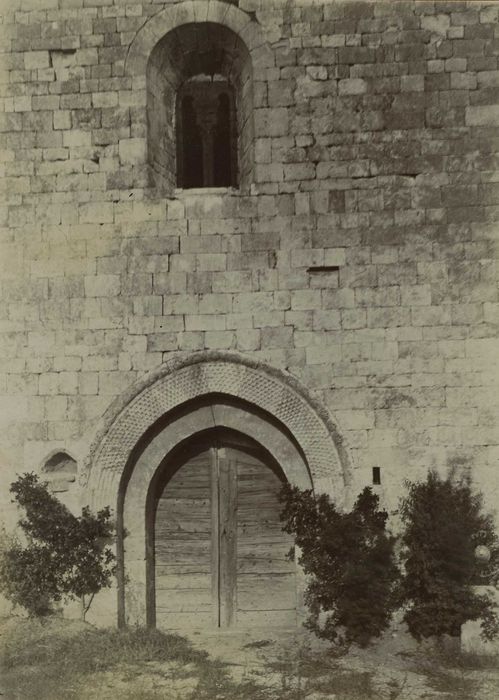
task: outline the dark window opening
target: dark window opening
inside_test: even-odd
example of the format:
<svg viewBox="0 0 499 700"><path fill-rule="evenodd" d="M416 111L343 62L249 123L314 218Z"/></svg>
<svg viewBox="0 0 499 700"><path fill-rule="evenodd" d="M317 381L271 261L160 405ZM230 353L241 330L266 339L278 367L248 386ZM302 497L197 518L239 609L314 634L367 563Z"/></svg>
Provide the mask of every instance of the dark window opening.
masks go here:
<svg viewBox="0 0 499 700"><path fill-rule="evenodd" d="M203 145L200 128L197 122L197 116L194 108L192 96L187 96L183 98L181 107L182 115L182 121L184 136L182 153L178 155L182 160L183 181L182 186L187 188L202 187L204 182L203 163Z"/></svg>
<svg viewBox="0 0 499 700"><path fill-rule="evenodd" d="M213 148L213 168L214 182L215 186L229 186L233 184L231 163L232 157L231 148L231 115L229 98L227 93L221 93L218 98L217 122L214 133Z"/></svg>
<svg viewBox="0 0 499 700"><path fill-rule="evenodd" d="M381 471L380 467L373 467L372 470L372 481L374 485L380 485L381 483Z"/></svg>
<svg viewBox="0 0 499 700"><path fill-rule="evenodd" d="M187 82L177 93L177 186L181 188L212 187L237 187L237 143L235 102L233 93L227 81L203 80L199 79Z"/></svg>

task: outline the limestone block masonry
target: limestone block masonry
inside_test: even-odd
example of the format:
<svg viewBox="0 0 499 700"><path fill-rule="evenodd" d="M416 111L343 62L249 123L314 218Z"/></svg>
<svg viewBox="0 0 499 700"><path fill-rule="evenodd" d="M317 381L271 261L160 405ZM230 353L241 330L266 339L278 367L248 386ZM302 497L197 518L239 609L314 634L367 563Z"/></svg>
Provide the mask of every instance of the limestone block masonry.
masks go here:
<svg viewBox="0 0 499 700"><path fill-rule="evenodd" d="M221 353L290 378L335 426L340 457L348 473L346 503L372 480L372 467L381 467L379 491L386 507L395 513L404 480L423 477L429 468L469 470L492 508L499 497L499 275L499 4L488 2L308 0L202 0L174 2L147 0L1 0L0 51L0 152L2 183L0 246L1 289L0 324L0 508L7 522L14 518L7 486L18 472L40 470L59 451L76 461L81 477L108 410L165 363L186 361L193 353ZM174 172L155 177L150 156L167 147L161 168L174 161L174 122L151 130L151 92L163 79L166 101L170 77L179 69L161 42L173 29L209 22L215 37L233 36L239 55L239 107L245 142L239 150L240 188L177 190ZM87 500L85 479L76 479L71 502ZM186 71L190 64L187 53L177 59Z"/></svg>

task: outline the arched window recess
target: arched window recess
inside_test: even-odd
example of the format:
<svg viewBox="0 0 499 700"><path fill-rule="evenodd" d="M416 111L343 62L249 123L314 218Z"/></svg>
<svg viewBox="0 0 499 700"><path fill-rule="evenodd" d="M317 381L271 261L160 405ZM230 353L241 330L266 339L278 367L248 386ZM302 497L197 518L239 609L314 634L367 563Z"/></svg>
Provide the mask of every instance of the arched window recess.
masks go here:
<svg viewBox="0 0 499 700"><path fill-rule="evenodd" d="M251 179L253 138L252 109L252 67L249 53L244 43L233 31L222 25L206 22L183 25L167 33L153 49L148 63L147 78L148 153L153 183L161 192L170 193L176 188L186 189L202 187L238 187L243 191L248 191Z"/></svg>

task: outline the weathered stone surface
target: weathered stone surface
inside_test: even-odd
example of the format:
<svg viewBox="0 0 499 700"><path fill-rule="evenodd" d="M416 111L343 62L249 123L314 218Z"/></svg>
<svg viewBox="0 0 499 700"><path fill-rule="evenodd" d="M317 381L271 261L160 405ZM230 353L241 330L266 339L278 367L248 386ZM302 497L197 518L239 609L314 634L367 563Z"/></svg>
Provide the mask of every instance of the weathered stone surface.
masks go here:
<svg viewBox="0 0 499 700"><path fill-rule="evenodd" d="M188 22L194 4L143 0L128 5L116 0L57 3L53 0L28 0L2 18L0 157L3 177L0 210L0 312L2 473L38 469L54 445L75 454L80 471L105 410L138 378L174 357L204 350L231 350L284 369L310 389L336 420L355 475L352 488L363 486L376 464L394 481L382 496L394 510L403 479L433 466L444 471L455 460L471 468L476 483L497 499L497 484L490 478L499 453L498 419L498 192L499 94L497 5L485 2L456 8L454 3L402 3L278 1L196 5L195 15L240 28L252 49L252 84L242 62L244 114L251 114L245 151L239 162L244 188L175 191L176 173L170 172L163 189L152 187L151 154L175 154L175 125L156 135L148 125L147 100L161 93L160 66L173 78L176 69L156 62L157 74L138 49L162 39L155 15ZM256 12L259 24L250 21L240 6ZM164 99L173 99L173 88L165 89Z"/></svg>

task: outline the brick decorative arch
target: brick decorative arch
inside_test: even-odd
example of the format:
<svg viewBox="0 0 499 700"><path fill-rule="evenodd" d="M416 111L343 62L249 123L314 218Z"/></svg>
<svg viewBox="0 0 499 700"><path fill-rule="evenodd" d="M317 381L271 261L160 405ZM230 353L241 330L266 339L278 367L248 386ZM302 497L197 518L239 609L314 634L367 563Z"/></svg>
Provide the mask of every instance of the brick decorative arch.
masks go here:
<svg viewBox="0 0 499 700"><path fill-rule="evenodd" d="M241 38L250 53L259 52L259 65L272 65L270 52L266 63L265 58L265 39L259 25L252 20L250 16L230 3L219 0L187 0L170 6L151 16L139 30L130 45L125 62L125 75L141 78L145 75L148 60L155 45L170 31L185 24L205 22L210 22L222 25L230 29Z"/></svg>
<svg viewBox="0 0 499 700"><path fill-rule="evenodd" d="M116 504L121 477L134 449L144 434L166 414L189 401L211 394L226 395L243 401L272 415L295 439L305 458L315 491L333 493L341 503L351 481L350 462L338 432L328 413L314 400L306 389L290 375L234 353L216 352L204 352L168 362L114 402L105 415L91 450L80 483L85 487L87 502L95 508Z"/></svg>

